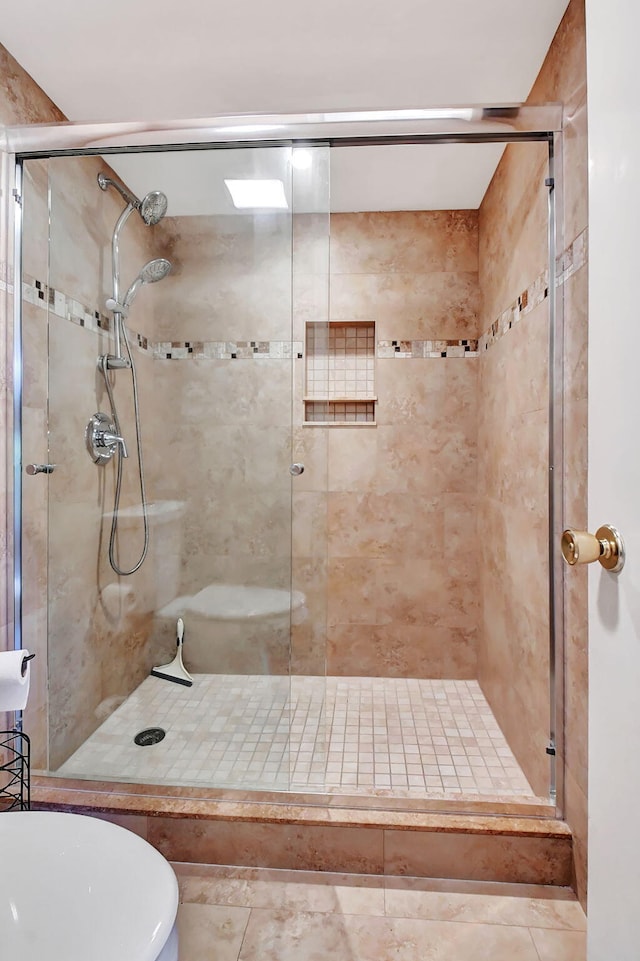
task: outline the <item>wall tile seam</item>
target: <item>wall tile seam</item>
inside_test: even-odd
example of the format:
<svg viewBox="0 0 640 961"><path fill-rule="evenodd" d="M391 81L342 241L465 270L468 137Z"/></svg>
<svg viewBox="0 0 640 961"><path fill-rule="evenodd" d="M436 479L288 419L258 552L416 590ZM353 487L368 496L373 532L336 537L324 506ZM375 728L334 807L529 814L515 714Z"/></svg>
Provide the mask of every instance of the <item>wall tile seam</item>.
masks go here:
<svg viewBox="0 0 640 961"><path fill-rule="evenodd" d="M544 270L491 325L478 339L382 340L377 342L376 355L378 359L414 359L475 358L493 346L530 312L548 297L548 270ZM200 341L150 341L145 335L129 330L132 346L140 352L159 360L189 359L303 359L303 341L274 340ZM94 333L109 332L112 326L110 318L70 296L25 273L23 281L23 300ZM588 228L585 228L556 260L556 285L561 286L578 270L588 262ZM0 262L0 291L13 292L13 278L9 264Z"/></svg>

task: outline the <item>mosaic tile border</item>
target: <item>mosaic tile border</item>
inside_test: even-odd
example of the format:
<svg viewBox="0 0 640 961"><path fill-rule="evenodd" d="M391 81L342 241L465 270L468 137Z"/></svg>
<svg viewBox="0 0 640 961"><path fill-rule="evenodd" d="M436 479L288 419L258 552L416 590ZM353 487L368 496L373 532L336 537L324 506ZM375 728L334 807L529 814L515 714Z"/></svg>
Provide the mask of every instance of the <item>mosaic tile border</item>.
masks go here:
<svg viewBox="0 0 640 961"><path fill-rule="evenodd" d="M109 331L111 326L109 317L83 304L75 299L27 274L23 278L22 290L23 300L35 306L50 310L53 314L94 332Z"/></svg>
<svg viewBox="0 0 640 961"><path fill-rule="evenodd" d="M109 333L111 329L111 318L83 304L75 299L25 273L22 288L24 301L44 309L50 309L54 315L67 320L94 333ZM152 346L147 337L128 328L130 344L142 352L148 354Z"/></svg>
<svg viewBox="0 0 640 961"><path fill-rule="evenodd" d="M483 352L496 343L523 318L548 297L548 271L545 271L522 293L514 303L510 305L479 339L479 351Z"/></svg>
<svg viewBox="0 0 640 961"><path fill-rule="evenodd" d="M214 341L210 342L190 341L175 342L157 342L152 345L154 359L165 360L196 358L219 359L247 359L258 360L303 358L303 345L301 341Z"/></svg>
<svg viewBox="0 0 640 961"><path fill-rule="evenodd" d="M303 357L303 343L295 341L188 341L152 342L145 336L128 328L132 345L145 354L159 360L196 358L217 359L287 359ZM49 309L57 316L96 333L111 331L111 319L58 290L25 273L23 280L23 300L44 310ZM0 268L0 289L13 291L12 277L8 277L9 271L5 263Z"/></svg>
<svg viewBox="0 0 640 961"><path fill-rule="evenodd" d="M574 240L558 258L556 264L556 285L559 286L565 283L567 279L588 263L588 228L585 228Z"/></svg>
<svg viewBox="0 0 640 961"><path fill-rule="evenodd" d="M548 271L543 271L478 339L446 340L379 340L376 346L377 359L411 359L476 358L495 344L526 316L549 296ZM146 336L130 330L131 343L139 351L158 360L198 359L251 360L282 359L303 359L304 344L300 341L171 341L151 342ZM51 309L55 315L93 332L110 332L111 324L109 317L33 277L25 274L23 280L23 297L26 302L44 309ZM588 262L588 229L584 229L556 260L556 285L560 286ZM13 293L13 270L5 261L0 266L0 290Z"/></svg>
<svg viewBox="0 0 640 961"><path fill-rule="evenodd" d="M377 343L377 355L378 359L395 358L403 359L414 358L453 358L478 357L478 339L465 339L463 340L382 340Z"/></svg>
<svg viewBox="0 0 640 961"><path fill-rule="evenodd" d="M523 291L515 302L511 304L479 339L479 353L484 352L496 343L524 317L549 296L549 275L547 269ZM556 260L556 287L562 286L572 275L588 263L588 228L585 228Z"/></svg>
<svg viewBox="0 0 640 961"><path fill-rule="evenodd" d="M174 342L159 342L152 345L154 359L186 359L190 357L216 359L303 359L303 343L299 341L241 341L233 342L225 341L203 342ZM378 359L396 358L400 359L413 358L478 357L478 340L446 340L428 341L422 340L384 341L377 341L376 354Z"/></svg>

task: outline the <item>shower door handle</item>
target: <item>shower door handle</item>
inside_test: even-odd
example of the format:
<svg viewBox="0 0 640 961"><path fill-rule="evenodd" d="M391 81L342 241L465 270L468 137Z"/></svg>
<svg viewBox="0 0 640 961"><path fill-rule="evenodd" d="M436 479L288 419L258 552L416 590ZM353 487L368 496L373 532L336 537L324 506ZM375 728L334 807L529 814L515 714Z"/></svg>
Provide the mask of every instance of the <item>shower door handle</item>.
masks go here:
<svg viewBox="0 0 640 961"><path fill-rule="evenodd" d="M26 466L25 470L28 475L33 476L40 473L49 474L53 473L56 465L50 464L37 464L33 463Z"/></svg>

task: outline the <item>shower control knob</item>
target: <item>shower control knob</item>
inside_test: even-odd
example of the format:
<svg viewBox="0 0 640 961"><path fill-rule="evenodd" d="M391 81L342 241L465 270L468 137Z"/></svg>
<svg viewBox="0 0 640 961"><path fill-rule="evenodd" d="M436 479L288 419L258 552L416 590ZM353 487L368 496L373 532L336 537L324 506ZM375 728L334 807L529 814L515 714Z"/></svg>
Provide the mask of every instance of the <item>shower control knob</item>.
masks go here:
<svg viewBox="0 0 640 961"><path fill-rule="evenodd" d="M28 464L25 469L26 473L31 476L41 473L48 474L54 473L55 465L49 464L37 464Z"/></svg>
<svg viewBox="0 0 640 961"><path fill-rule="evenodd" d="M109 462L119 448L123 457L129 456L123 438L117 433L115 424L107 413L97 412L92 416L87 425L85 433L85 441L87 449L94 462L102 467Z"/></svg>
<svg viewBox="0 0 640 961"><path fill-rule="evenodd" d="M290 465L289 470L291 475L296 476L301 475L304 471L304 465L300 463L294 463Z"/></svg>
<svg viewBox="0 0 640 961"><path fill-rule="evenodd" d="M127 447L123 437L111 431L107 430L103 431L97 430L94 435L94 440L96 447L103 448L113 448L116 444L120 445L122 456L126 458L128 457Z"/></svg>

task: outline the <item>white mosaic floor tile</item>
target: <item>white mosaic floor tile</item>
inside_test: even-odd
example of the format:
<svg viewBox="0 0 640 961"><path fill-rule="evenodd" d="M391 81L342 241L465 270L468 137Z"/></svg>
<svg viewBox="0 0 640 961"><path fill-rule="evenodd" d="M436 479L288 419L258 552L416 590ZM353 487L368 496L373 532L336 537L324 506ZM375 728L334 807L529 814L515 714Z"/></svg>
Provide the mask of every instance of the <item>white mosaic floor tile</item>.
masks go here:
<svg viewBox="0 0 640 961"><path fill-rule="evenodd" d="M149 676L58 770L58 775L205 787L328 792L356 795L378 794L405 797L457 797L475 795L533 800L533 793L476 681L343 677L196 675L191 688ZM162 727L167 735L159 743L144 747L136 746L133 736L146 727Z"/></svg>

